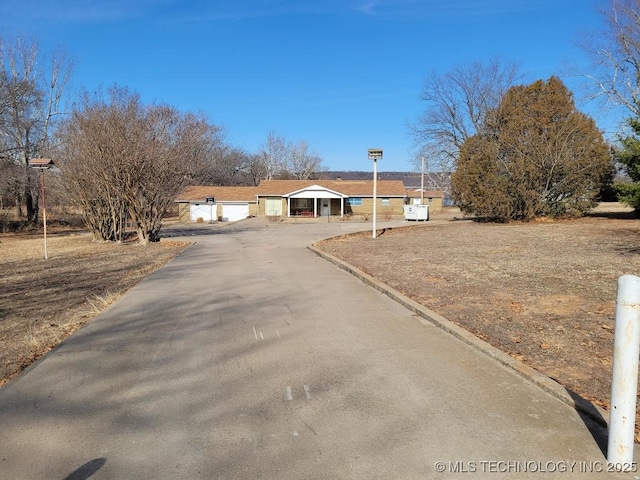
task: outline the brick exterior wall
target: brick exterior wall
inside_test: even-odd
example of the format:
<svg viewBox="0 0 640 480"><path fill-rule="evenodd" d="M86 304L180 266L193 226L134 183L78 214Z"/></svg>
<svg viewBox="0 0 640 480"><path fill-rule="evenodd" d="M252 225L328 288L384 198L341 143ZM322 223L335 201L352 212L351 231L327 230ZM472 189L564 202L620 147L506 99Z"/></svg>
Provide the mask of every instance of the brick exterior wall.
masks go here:
<svg viewBox="0 0 640 480"><path fill-rule="evenodd" d="M377 205L377 212L378 218L383 218L385 215L396 216L404 214L404 198L389 198L389 205L382 205L382 199L388 197L377 197L376 201ZM358 206L346 206L345 210L355 215L371 215L373 212L373 198L362 198L362 205Z"/></svg>
<svg viewBox="0 0 640 480"><path fill-rule="evenodd" d="M388 198L389 205L382 205L382 199L388 197L377 197L377 214L382 219L385 215L394 216L400 216L404 214L404 198ZM362 205L358 206L348 206L345 198L344 202L344 214L363 215L371 215L373 211L373 198L362 198ZM340 216L340 199L331 199L331 216ZM257 212L257 216L265 216L266 201L266 197L260 197ZM287 202L286 198L282 198L282 216L287 217ZM318 217L320 214L320 206L318 205L317 209Z"/></svg>

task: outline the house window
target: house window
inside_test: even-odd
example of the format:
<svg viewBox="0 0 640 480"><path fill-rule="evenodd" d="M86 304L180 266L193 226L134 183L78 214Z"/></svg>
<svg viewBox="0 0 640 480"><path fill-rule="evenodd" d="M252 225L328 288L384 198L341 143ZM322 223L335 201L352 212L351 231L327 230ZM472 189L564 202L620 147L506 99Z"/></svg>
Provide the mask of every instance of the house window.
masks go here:
<svg viewBox="0 0 640 480"><path fill-rule="evenodd" d="M294 209L313 210L313 199L309 198L293 198L291 201L291 208Z"/></svg>
<svg viewBox="0 0 640 480"><path fill-rule="evenodd" d="M361 206L362 204L362 198L347 198L347 205L354 206Z"/></svg>
<svg viewBox="0 0 640 480"><path fill-rule="evenodd" d="M382 206L389 206L390 204L390 199L388 198L382 198L381 201Z"/></svg>

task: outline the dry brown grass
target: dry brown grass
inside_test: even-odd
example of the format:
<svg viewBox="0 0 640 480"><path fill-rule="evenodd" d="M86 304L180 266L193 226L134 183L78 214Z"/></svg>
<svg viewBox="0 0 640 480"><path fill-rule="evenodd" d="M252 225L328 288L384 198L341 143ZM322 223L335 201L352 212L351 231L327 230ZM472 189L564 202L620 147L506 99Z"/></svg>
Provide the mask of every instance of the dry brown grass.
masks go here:
<svg viewBox="0 0 640 480"><path fill-rule="evenodd" d="M427 224L389 230L374 240L369 233L351 235L320 242L317 247L344 260L445 317L512 356L524 362L601 407L609 408L615 303L617 280L622 274L640 274L640 220L628 215L628 209L616 207L597 210L595 216L573 221L541 221L527 224L517 223L502 225L476 223L469 220L439 221L437 215Z"/></svg>
<svg viewBox="0 0 640 480"><path fill-rule="evenodd" d="M48 260L44 260L44 244L41 231L31 231L0 235L0 268L2 272L0 279L0 385L5 383L116 300L144 277L158 268L185 248L186 244L165 241L144 247L134 244L111 244L94 242L89 235L79 230L54 228L48 239Z"/></svg>

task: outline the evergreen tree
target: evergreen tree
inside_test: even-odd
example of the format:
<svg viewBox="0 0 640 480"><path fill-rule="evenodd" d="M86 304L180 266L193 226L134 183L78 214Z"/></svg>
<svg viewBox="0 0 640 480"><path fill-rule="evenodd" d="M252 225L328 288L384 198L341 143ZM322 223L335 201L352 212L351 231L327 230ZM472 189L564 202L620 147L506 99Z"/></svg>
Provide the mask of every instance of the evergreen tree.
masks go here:
<svg viewBox="0 0 640 480"><path fill-rule="evenodd" d="M576 109L571 93L557 77L552 77L547 81L539 80L530 85L514 87L508 90L484 130L467 140L462 146L452 181L452 194L462 211L492 221L529 220L542 216L580 216L595 205L599 193L611 170L611 160L608 147L594 121Z"/></svg>
<svg viewBox="0 0 640 480"><path fill-rule="evenodd" d="M629 134L620 138L620 146L614 150L614 157L616 161L622 165L625 171L634 183L627 183L617 182L614 187L620 201L634 208L636 214L640 214L640 118L630 118L626 121L630 129Z"/></svg>

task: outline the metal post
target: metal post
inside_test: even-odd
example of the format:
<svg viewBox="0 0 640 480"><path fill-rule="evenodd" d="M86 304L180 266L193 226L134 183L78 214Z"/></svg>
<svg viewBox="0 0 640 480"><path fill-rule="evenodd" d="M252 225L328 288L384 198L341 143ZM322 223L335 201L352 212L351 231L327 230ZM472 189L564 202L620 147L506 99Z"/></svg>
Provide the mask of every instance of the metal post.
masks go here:
<svg viewBox="0 0 640 480"><path fill-rule="evenodd" d="M44 258L48 260L47 241L47 227L46 212L45 189L45 182L44 167L41 170L41 192L42 200L43 222L44 246Z"/></svg>
<svg viewBox="0 0 640 480"><path fill-rule="evenodd" d="M52 168L56 164L50 159L32 159L28 161L29 167L35 169L40 170L41 178L41 186L42 208L43 213L44 247L44 258L48 260L47 244L47 240L46 236L47 232L46 213L45 186L45 181L44 177L46 169Z"/></svg>
<svg viewBox="0 0 640 480"><path fill-rule="evenodd" d="M425 159L423 155L421 158L421 205L425 204L424 203L424 179Z"/></svg>
<svg viewBox="0 0 640 480"><path fill-rule="evenodd" d="M377 194L377 158L373 158L373 165L373 231L372 236L375 240L377 232L376 228L377 208L377 198L376 200Z"/></svg>
<svg viewBox="0 0 640 480"><path fill-rule="evenodd" d="M368 158L373 161L373 207L373 238L375 239L377 235L376 227L377 213L377 160L382 158L383 154L382 149L371 149L371 147L368 151Z"/></svg>
<svg viewBox="0 0 640 480"><path fill-rule="evenodd" d="M618 278L618 287L616 307L614 337L613 367L607 460L611 465L615 465L617 470L628 470L632 468L633 457L638 375L638 364L640 352L640 277L632 275L624 275Z"/></svg>

